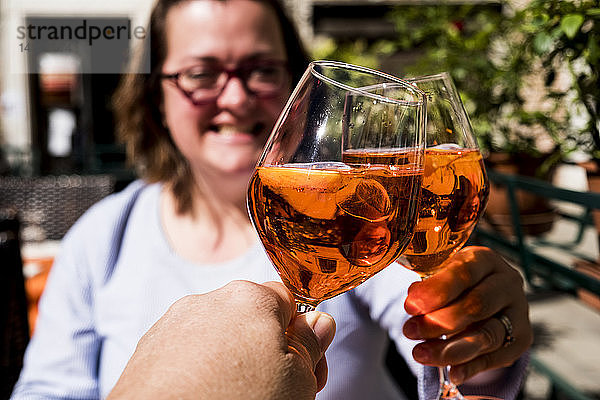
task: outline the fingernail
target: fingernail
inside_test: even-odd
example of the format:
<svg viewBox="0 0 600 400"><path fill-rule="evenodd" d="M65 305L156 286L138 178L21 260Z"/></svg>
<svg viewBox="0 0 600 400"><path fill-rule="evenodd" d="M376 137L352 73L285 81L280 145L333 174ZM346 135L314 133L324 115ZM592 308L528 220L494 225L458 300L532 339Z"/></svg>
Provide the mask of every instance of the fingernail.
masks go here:
<svg viewBox="0 0 600 400"><path fill-rule="evenodd" d="M413 350L413 355L414 359L418 362L425 363L429 361L430 359L430 351L427 349L421 346L415 346Z"/></svg>
<svg viewBox="0 0 600 400"><path fill-rule="evenodd" d="M406 299L405 304L405 309L408 314L413 315L419 315L423 313L424 308L424 304L422 300L423 299L417 298L419 297L411 298L410 296Z"/></svg>
<svg viewBox="0 0 600 400"><path fill-rule="evenodd" d="M419 339L420 333L418 325L414 320L410 319L404 325L403 329L405 336L409 338L410 339Z"/></svg>
<svg viewBox="0 0 600 400"><path fill-rule="evenodd" d="M327 349L334 337L336 327L334 319L328 314L317 311L310 311L305 314L306 321L313 331L319 340L320 345L323 352Z"/></svg>

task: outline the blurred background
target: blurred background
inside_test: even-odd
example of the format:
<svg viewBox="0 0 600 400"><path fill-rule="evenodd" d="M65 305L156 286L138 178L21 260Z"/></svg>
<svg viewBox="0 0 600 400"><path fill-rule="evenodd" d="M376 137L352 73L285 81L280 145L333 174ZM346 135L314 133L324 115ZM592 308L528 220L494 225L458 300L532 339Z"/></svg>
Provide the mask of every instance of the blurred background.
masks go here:
<svg viewBox="0 0 600 400"><path fill-rule="evenodd" d="M598 4L594 1L480 1L284 0L313 58L341 60L377 68L401 76L412 76L448 70L454 78L485 152L519 153L542 159L537 175L542 176L560 161L581 161L598 156L598 67L600 56L598 46ZM68 1L2 0L0 9L2 26L0 78L1 110L0 138L4 155L4 174L31 176L79 173L111 173L119 183L133 178L124 162L123 149L115 140L110 98L131 55L135 40L111 40L109 49L99 40L92 44L78 38L42 41L32 36L50 33L39 28L78 27L84 21L89 26L124 26L144 28L151 2L138 0L118 1Z"/></svg>
<svg viewBox="0 0 600 400"><path fill-rule="evenodd" d="M594 227L600 197L591 192L600 179L600 4L595 0L442 1L438 0L284 0L287 7L314 59L339 60L380 69L398 76L416 76L446 71L452 75L471 120L493 182L489 207L472 241L500 250L523 272L531 292L533 317L537 332L531 372L523 393L523 398L599 399L600 315L598 249L598 228ZM0 243L14 261L22 258L27 298L4 303L3 314L16 330L25 313L28 334L34 327L37 302L59 241L74 221L93 203L135 180L135 172L126 164L124 147L116 141L110 100L136 44L136 32L142 35L152 3L147 0L0 0L0 209L3 222ZM13 333L3 340L1 375L9 376L19 369L18 361L26 339L15 342ZM124 27L122 39L91 43L93 27ZM62 26L87 37L44 41L37 37Z"/></svg>

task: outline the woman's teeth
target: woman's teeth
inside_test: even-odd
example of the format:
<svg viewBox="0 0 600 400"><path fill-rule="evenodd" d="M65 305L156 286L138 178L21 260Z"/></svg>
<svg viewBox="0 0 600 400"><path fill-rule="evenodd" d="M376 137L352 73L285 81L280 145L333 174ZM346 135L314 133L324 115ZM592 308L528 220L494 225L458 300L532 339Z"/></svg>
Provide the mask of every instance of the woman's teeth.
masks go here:
<svg viewBox="0 0 600 400"><path fill-rule="evenodd" d="M217 131L220 135L227 136L232 136L239 133L244 132L248 132L247 128L227 126L222 126L217 129Z"/></svg>
<svg viewBox="0 0 600 400"><path fill-rule="evenodd" d="M225 136L233 136L237 134L244 133L248 133L254 135L258 134L262 131L264 124L258 123L252 126L245 126L241 127L235 126L216 126L212 128L220 135Z"/></svg>

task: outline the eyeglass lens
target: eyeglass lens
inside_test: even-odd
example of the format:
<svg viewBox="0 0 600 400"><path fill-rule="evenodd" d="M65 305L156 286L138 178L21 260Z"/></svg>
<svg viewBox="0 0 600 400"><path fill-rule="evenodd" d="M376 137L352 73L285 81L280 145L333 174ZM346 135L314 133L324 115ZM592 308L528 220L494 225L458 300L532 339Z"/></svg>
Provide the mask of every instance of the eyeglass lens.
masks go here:
<svg viewBox="0 0 600 400"><path fill-rule="evenodd" d="M243 65L233 70L228 70L222 67L214 66L199 65L191 68L180 73L178 84L185 91L191 94L194 100L200 100L216 95L221 91L232 76L236 76L243 80L246 88L253 93L257 95L267 95L278 92L284 85L288 78L288 72L284 65L272 63L257 63L253 64Z"/></svg>

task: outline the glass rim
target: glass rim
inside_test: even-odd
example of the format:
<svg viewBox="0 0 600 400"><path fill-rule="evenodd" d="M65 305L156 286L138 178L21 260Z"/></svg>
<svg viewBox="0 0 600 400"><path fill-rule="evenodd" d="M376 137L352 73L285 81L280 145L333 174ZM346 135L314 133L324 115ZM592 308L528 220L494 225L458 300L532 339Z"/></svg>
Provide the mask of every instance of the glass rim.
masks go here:
<svg viewBox="0 0 600 400"><path fill-rule="evenodd" d="M335 86L347 91L358 93L362 95L382 101L393 104L421 106L426 103L426 93L413 84L408 81L380 71L366 67L360 66L338 61L321 60L311 61L307 69L307 73L310 73L327 82ZM334 79L330 78L315 70L315 66L320 66L335 67L352 70L381 77L391 81L382 83L358 88L345 84ZM415 94L419 100L400 100L369 92L364 89L378 85L390 84L390 87L397 86L405 88Z"/></svg>
<svg viewBox="0 0 600 400"><path fill-rule="evenodd" d="M441 80L448 81L452 83L452 81L451 77L449 73L445 71L437 73L429 75L425 75L414 77L407 78L405 79L409 82L424 82L437 80Z"/></svg>
<svg viewBox="0 0 600 400"><path fill-rule="evenodd" d="M460 96L452 78L449 72L445 71L434 74L407 78L406 80L417 85L420 83L427 83L436 81L440 81L450 89L450 95L456 100L464 107L460 98ZM432 93L421 88L429 102L431 99ZM466 114L466 109L462 111Z"/></svg>
<svg viewBox="0 0 600 400"><path fill-rule="evenodd" d="M417 85L420 83L429 83L437 81L441 82L448 89L448 93L452 101L454 113L461 123L470 134L463 135L467 143L469 149L478 149L481 153L481 150L469 116L452 77L448 71L443 71L438 73L429 75L424 75L416 77L407 78L408 81L413 82ZM427 105L429 108L432 101L433 96L432 92L425 89L420 89L424 91L427 97Z"/></svg>

